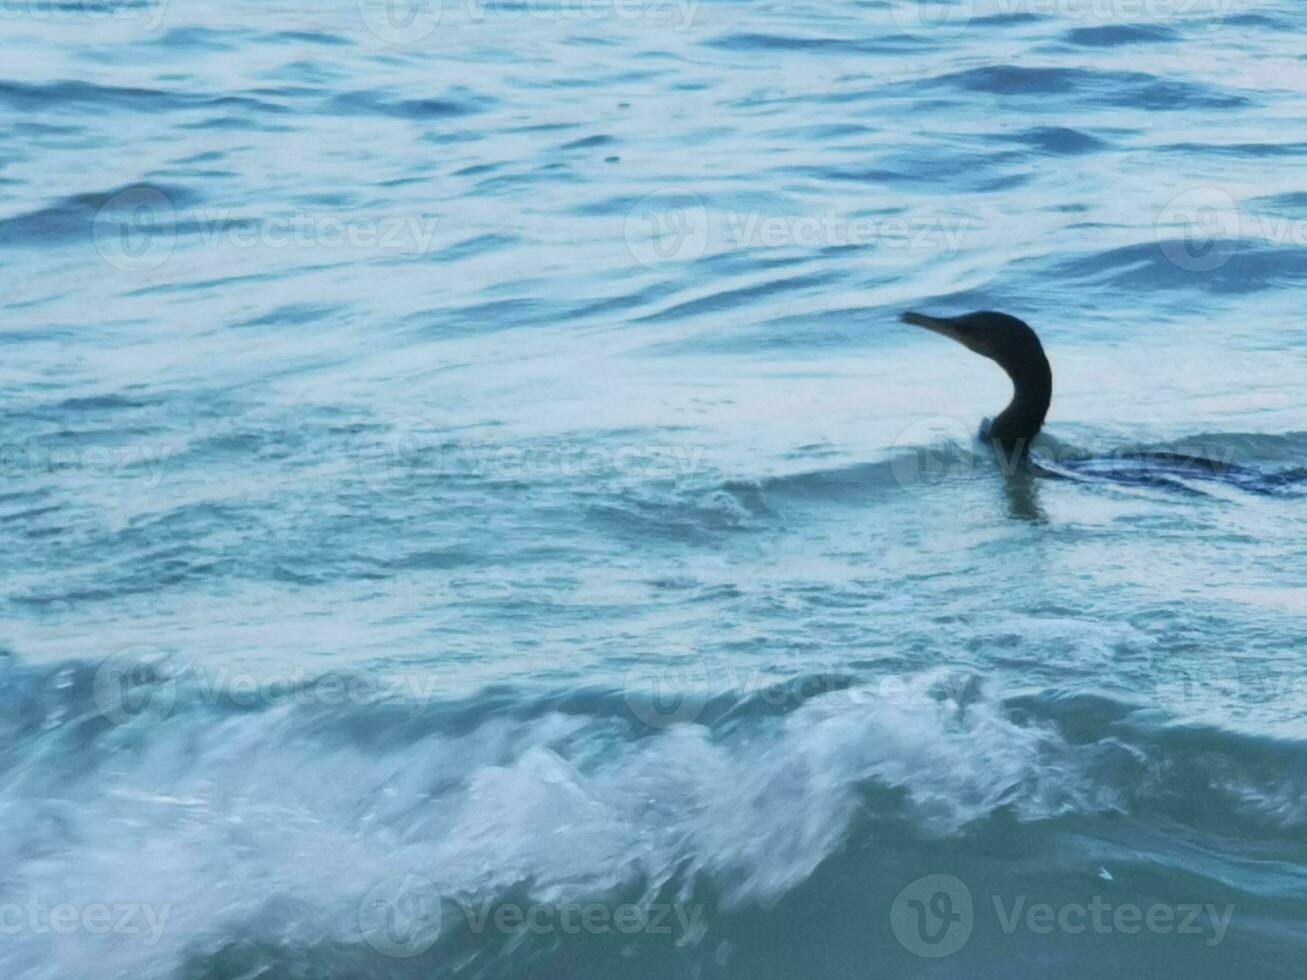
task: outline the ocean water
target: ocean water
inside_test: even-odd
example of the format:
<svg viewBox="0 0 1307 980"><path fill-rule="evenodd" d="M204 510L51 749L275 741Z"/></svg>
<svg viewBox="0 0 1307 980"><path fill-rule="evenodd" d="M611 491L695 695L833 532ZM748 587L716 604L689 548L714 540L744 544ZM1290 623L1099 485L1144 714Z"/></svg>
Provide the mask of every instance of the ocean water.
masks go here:
<svg viewBox="0 0 1307 980"><path fill-rule="evenodd" d="M731 0L394 0L0 0L0 544L6 563L0 672L0 973L9 978L960 978L1301 976L1307 952L1307 325L1306 12L1293 0L979 0L975 3ZM1074 479L1009 477L972 435L1010 392L995 366L896 319L905 308L945 314L989 308L1021 315L1040 331L1054 367L1054 401L1038 451L1053 464L1094 458ZM1221 471L1122 480L1124 453L1199 452Z"/></svg>

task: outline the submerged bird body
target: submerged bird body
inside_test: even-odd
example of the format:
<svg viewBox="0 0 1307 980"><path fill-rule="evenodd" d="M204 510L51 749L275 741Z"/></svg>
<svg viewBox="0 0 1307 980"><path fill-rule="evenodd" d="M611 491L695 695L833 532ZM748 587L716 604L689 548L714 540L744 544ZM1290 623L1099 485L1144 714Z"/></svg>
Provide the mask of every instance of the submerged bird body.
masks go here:
<svg viewBox="0 0 1307 980"><path fill-rule="evenodd" d="M1049 477L1167 488L1199 493L1192 482L1216 480L1245 491L1267 494L1295 493L1307 480L1307 468L1269 474L1207 457L1164 451L1132 451L1120 453L1108 459L1082 458L1048 461L1030 458L1031 444L1042 428L1051 401L1052 371L1041 341L1030 325L1015 317L990 310L954 317L936 317L914 312L903 313L901 320L950 338L997 363L1011 378L1014 390L1012 400L998 416L981 427L980 438L990 441L1010 465L1009 472L1021 471Z"/></svg>

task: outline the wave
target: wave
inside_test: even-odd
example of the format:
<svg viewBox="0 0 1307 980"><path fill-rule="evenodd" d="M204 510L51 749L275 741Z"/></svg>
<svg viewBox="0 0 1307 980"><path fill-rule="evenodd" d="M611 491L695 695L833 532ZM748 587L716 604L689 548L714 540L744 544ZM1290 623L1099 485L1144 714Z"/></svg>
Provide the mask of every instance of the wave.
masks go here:
<svg viewBox="0 0 1307 980"><path fill-rule="evenodd" d="M1147 43L1171 43L1181 39L1177 33L1167 28L1155 25L1133 24L1119 24L1073 29L1064 36L1068 42L1079 46L1096 47L1111 47Z"/></svg>
<svg viewBox="0 0 1307 980"><path fill-rule="evenodd" d="M769 280L758 284L730 289L678 303L666 308L635 318L632 322L638 323L651 322L680 321L693 316L735 310L784 293L808 291L828 286L842 278L842 273L829 273L799 275L784 279Z"/></svg>
<svg viewBox="0 0 1307 980"><path fill-rule="evenodd" d="M1237 109L1251 104L1247 97L1196 82L1167 79L1143 72L1130 72L1061 67L1027 67L1012 65L989 65L931 77L912 83L917 87L944 87L967 91L1013 96L1066 96L1093 104L1157 111L1171 111L1183 108L1198 109Z"/></svg>
<svg viewBox="0 0 1307 980"><path fill-rule="evenodd" d="M360 900L374 885L398 875L420 876L449 903L613 900L698 902L711 932L798 894L829 887L832 870L851 858L872 881L893 877L907 853L927 862L930 851L998 847L1012 821L1032 827L1033 838L1101 820L1099 849L1118 821L1187 827L1190 835L1242 834L1291 845L1307 822L1302 785L1284 774L1304 770L1307 741L1166 723L1154 710L1116 700L1050 691L996 695L977 677L942 670L884 678L813 674L746 691L692 670L670 689L635 665L624 688L542 692L500 687L460 700L440 700L436 684L415 676L347 675L245 685L239 676L141 656L34 668L9 659L3 669L1 731L10 749L0 763L2 902L30 894L82 905L120 894L170 911L168 927L148 951L122 937L20 935L0 955L12 976L60 977L105 967L141 977L163 975L183 963L219 965L230 955L279 958L325 946L337 967L358 962ZM440 951L474 938L451 926ZM472 942L466 954L475 961L494 952ZM1190 857L1191 874L1217 873Z"/></svg>
<svg viewBox="0 0 1307 980"><path fill-rule="evenodd" d="M922 453L928 453L932 458L948 459L960 471L965 470L981 456L960 443L950 441L904 453L897 451L888 459L809 470L770 477L759 482L766 494L799 499L813 499L829 502L866 503L878 494L890 493L897 487L926 481L929 475L923 465Z"/></svg>
<svg viewBox="0 0 1307 980"><path fill-rule="evenodd" d="M246 112L284 113L289 111L284 107L246 96L231 95L213 96L147 88L101 85L81 81L63 80L44 83L28 83L0 80L0 105L27 112L48 112L72 108L85 109L111 108L142 112L152 112L216 107L236 109Z"/></svg>
<svg viewBox="0 0 1307 980"><path fill-rule="evenodd" d="M114 217L130 213L134 207L143 206L155 212L163 201L170 207L185 207L197 202L201 196L184 186L137 182L108 190L82 193L66 197L46 207L0 219L0 247L22 247L42 243L60 243L78 240L90 241L95 221L102 216ZM168 226L162 225L151 229L162 233L170 230ZM172 227L173 231L192 230L178 224Z"/></svg>
<svg viewBox="0 0 1307 980"><path fill-rule="evenodd" d="M707 41L706 46L731 51L795 51L834 55L879 55L903 50L903 39L890 36L874 41L819 37L799 37L783 35L751 33L737 33Z"/></svg>
<svg viewBox="0 0 1307 980"><path fill-rule="evenodd" d="M487 101L486 96L467 97L467 93L441 98L409 99L392 99L378 91L358 91L336 95L330 100L329 112L339 115L377 115L416 120L436 119L460 116L482 111Z"/></svg>
<svg viewBox="0 0 1307 980"><path fill-rule="evenodd" d="M988 138L992 140L1017 143L1032 149L1052 155L1080 155L1110 148L1108 144L1088 134L1065 127L1038 127L1014 134L1000 134Z"/></svg>
<svg viewBox="0 0 1307 980"><path fill-rule="evenodd" d="M746 480L727 481L720 486L668 492L657 488L632 488L604 494L602 498L582 502L587 523L634 542L667 541L706 544L720 542L724 536L759 529L778 517L767 503L758 483Z"/></svg>
<svg viewBox="0 0 1307 980"><path fill-rule="evenodd" d="M1154 242L1144 242L1110 249L1061 261L1047 273L1063 286L1078 282L1143 292L1167 289L1192 290L1216 294L1244 295L1303 281L1307 276L1307 249L1276 245L1253 239L1215 238L1194 242L1176 238Z"/></svg>

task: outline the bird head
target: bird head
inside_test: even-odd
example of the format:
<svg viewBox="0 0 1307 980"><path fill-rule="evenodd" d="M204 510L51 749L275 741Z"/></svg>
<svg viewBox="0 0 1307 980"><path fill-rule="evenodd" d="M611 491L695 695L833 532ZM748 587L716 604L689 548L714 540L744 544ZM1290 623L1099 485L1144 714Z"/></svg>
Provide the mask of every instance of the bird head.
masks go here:
<svg viewBox="0 0 1307 980"><path fill-rule="evenodd" d="M1043 424L1052 397L1052 371L1038 336L1025 322L1007 314L985 311L945 319L913 312L903 313L902 320L946 336L1000 365L1012 380L1014 389L1013 399L1006 409L993 420L986 433L1009 452L1026 452Z"/></svg>
<svg viewBox="0 0 1307 980"><path fill-rule="evenodd" d="M936 317L914 312L904 313L901 318L904 322L919 326L955 340L974 352L997 362L1011 374L1033 359L1044 360L1043 348L1034 330L1018 318L998 312L982 311L955 317Z"/></svg>

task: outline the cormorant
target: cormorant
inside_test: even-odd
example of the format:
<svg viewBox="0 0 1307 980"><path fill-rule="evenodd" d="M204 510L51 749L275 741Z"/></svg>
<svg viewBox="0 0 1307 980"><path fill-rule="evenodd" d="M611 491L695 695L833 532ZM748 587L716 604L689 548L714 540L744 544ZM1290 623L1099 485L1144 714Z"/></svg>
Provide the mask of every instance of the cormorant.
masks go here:
<svg viewBox="0 0 1307 980"><path fill-rule="evenodd" d="M980 438L991 441L1006 457L1010 470L1071 479L1161 486L1199 493L1188 481L1216 479L1254 493L1273 494L1291 492L1307 481L1307 467L1270 474L1224 461L1169 451L1124 451L1108 459L1080 458L1052 460L1030 458L1031 444L1043 425L1052 396L1052 370L1039 337L1026 322L1002 312L982 311L955 317L937 317L914 312L902 313L902 321L939 333L996 362L1012 378L1014 393L1011 402L997 417L982 424Z"/></svg>
<svg viewBox="0 0 1307 980"><path fill-rule="evenodd" d="M974 352L993 360L1003 368L1013 382L1014 395L1006 409L982 428L981 436L997 443L1012 460L1024 458L1044 422L1052 395L1052 372L1041 342L1032 328L1020 319L1000 312L982 311L958 317L942 318L911 312L901 315L904 322L922 327L955 340Z"/></svg>

